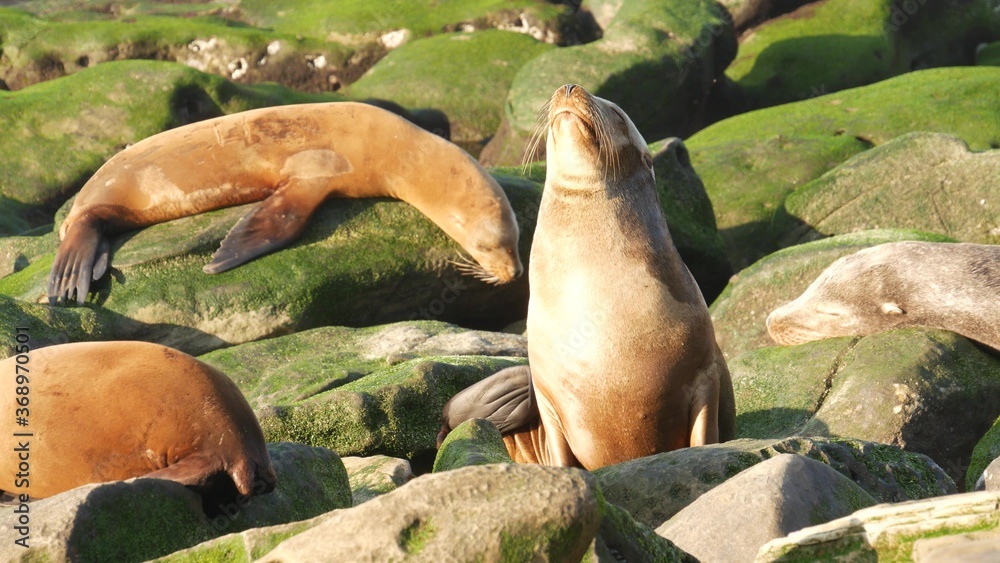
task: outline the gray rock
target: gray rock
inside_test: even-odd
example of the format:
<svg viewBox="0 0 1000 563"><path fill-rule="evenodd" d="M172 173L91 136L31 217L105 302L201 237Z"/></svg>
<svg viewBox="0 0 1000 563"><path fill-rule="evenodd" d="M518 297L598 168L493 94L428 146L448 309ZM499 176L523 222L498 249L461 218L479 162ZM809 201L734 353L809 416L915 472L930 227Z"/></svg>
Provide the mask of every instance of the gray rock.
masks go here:
<svg viewBox="0 0 1000 563"><path fill-rule="evenodd" d="M799 455L781 454L742 472L701 496L658 528L656 533L671 540L682 549L703 561L751 562L764 543L811 525L822 524L878 502L852 481L825 464Z"/></svg>
<svg viewBox="0 0 1000 563"><path fill-rule="evenodd" d="M905 135L855 156L790 195L785 201L786 215L775 221L775 231L786 231L778 244L784 247L832 235L844 234L876 228L911 229L942 234L963 242L994 244L1000 241L1000 151L971 152L963 139L940 133L915 132Z"/></svg>
<svg viewBox="0 0 1000 563"><path fill-rule="evenodd" d="M894 446L848 439L794 437L780 440L758 440L740 439L720 444L683 449L629 461L594 471L606 500L624 508L638 521L652 528L656 528L701 496L749 467L782 453L795 453L825 463L856 483L867 493L881 502L891 502L932 497L956 492L955 485L942 469L926 456L904 452Z"/></svg>
<svg viewBox="0 0 1000 563"><path fill-rule="evenodd" d="M996 537L999 533L996 506L1000 503L1000 494L993 492L977 492L890 505L877 505L827 523L803 529L784 537L770 541L761 548L756 558L757 562L830 560L843 561L904 560L925 561L995 561L997 557L983 559L983 553L997 553ZM963 559L966 554L980 559Z"/></svg>
<svg viewBox="0 0 1000 563"><path fill-rule="evenodd" d="M579 470L523 465L491 465L471 467L419 477L399 489L351 509L341 511L321 524L278 545L262 561L345 560L383 561L407 558L423 560L517 560L564 561L579 560L597 533L601 522L599 495L594 477Z"/></svg>
<svg viewBox="0 0 1000 563"><path fill-rule="evenodd" d="M228 533L308 519L331 510L351 506L351 497L346 473L337 455L332 451L295 444L267 444L279 480L277 487L271 494L253 497L249 501L210 507L215 513L210 519L203 510L202 498L182 485L159 479L138 479L85 486L29 504L30 548L26 550L10 541L0 544L0 559L25 558L32 560L133 561L160 557ZM0 517L5 522L15 522L19 506L0 507Z"/></svg>
<svg viewBox="0 0 1000 563"><path fill-rule="evenodd" d="M996 467L995 461L1000 458L1000 418L998 418L993 425L982 437L976 445L972 453L967 474L965 480L967 490L982 490L982 486L988 488L990 482L1000 477L1000 473L995 473L1000 467Z"/></svg>
<svg viewBox="0 0 1000 563"><path fill-rule="evenodd" d="M414 477L410 464L407 460L379 455L368 457L346 457L342 458L351 486L353 502L355 506L383 494L393 491L408 482Z"/></svg>

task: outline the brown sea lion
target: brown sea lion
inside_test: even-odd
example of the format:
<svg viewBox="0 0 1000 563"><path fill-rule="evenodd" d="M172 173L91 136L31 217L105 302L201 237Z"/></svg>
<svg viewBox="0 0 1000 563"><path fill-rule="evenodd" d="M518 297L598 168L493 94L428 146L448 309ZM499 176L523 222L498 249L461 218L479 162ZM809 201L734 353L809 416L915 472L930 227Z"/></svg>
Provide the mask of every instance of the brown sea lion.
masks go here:
<svg viewBox="0 0 1000 563"><path fill-rule="evenodd" d="M0 405L0 447L5 454L0 458L0 491L9 495L28 493L32 500L50 496L87 484L141 477L166 479L184 484L205 495L234 489L242 496L267 493L275 488L276 477L258 421L240 390L225 374L191 356L158 344L119 341L64 344L38 349L0 361L0 370L11 383ZM26 376L15 388L15 374ZM21 406L14 401L23 398Z"/></svg>
<svg viewBox="0 0 1000 563"><path fill-rule="evenodd" d="M529 275L530 293L527 327L530 373L524 366L504 370L454 397L445 407L443 434L464 418L490 418L503 430L508 451L515 460L593 469L656 453L733 438L735 411L728 369L716 341L707 306L695 282L674 247L659 201L648 147L631 121L617 105L593 96L577 85L566 85L555 92L545 110L547 125L547 177L532 246ZM673 140L665 150L684 152L682 143Z"/></svg>
<svg viewBox="0 0 1000 563"><path fill-rule="evenodd" d="M1000 245L963 244L908 241L878 245L841 258L834 262L796 299L774 310L766 319L768 333L778 344L791 345L837 336L868 335L895 328L922 326L947 329L1000 351Z"/></svg>
<svg viewBox="0 0 1000 563"><path fill-rule="evenodd" d="M190 124L149 137L121 151L104 164L82 188L59 232L61 241L47 285L50 303L74 298L83 304L92 281L100 278L108 268L109 235L219 208L259 201L230 231L204 272L217 274L288 244L299 236L313 212L328 197L362 198L393 197L412 204L455 240L477 261L464 269L489 283L507 283L521 274L522 266L517 252L518 230L513 210L501 187L473 158L457 146L385 110L363 103L340 102L263 108Z"/></svg>

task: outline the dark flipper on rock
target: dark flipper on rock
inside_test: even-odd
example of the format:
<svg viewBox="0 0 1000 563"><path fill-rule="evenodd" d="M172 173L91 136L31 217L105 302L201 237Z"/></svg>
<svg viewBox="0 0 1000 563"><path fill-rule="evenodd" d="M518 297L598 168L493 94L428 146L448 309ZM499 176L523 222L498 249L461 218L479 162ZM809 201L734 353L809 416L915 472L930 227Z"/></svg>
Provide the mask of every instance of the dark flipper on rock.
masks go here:
<svg viewBox="0 0 1000 563"><path fill-rule="evenodd" d="M224 272L266 254L287 246L302 233L309 219L324 198L325 192L319 187L307 181L292 180L256 206L240 219L229 232L212 258L211 262L202 268L205 273L212 274Z"/></svg>
<svg viewBox="0 0 1000 563"><path fill-rule="evenodd" d="M442 417L442 428L437 440L439 447L449 432L462 422L475 418L484 418L493 423L501 433L529 424L539 416L531 382L529 366L515 366L500 371L465 389L457 394L444 405Z"/></svg>
<svg viewBox="0 0 1000 563"><path fill-rule="evenodd" d="M110 244L103 234L103 222L86 216L73 223L67 231L65 237L61 242L51 269L47 290L50 305L55 305L61 300L67 304L75 296L77 302L83 305L89 292L91 281L99 279L107 270Z"/></svg>

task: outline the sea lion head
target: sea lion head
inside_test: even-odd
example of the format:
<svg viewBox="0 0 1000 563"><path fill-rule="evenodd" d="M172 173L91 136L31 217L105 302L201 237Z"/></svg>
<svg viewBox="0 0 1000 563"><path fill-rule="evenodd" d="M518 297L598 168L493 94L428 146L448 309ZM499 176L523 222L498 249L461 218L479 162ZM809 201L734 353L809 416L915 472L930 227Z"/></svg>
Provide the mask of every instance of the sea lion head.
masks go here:
<svg viewBox="0 0 1000 563"><path fill-rule="evenodd" d="M548 166L547 172L559 185L567 188L603 185L608 181L617 182L638 174L645 179L651 179L653 174L652 156L644 139L624 111L614 103L592 95L579 85L568 84L557 89L543 109L542 121L547 127L546 151Z"/></svg>
<svg viewBox="0 0 1000 563"><path fill-rule="evenodd" d="M914 294L912 284L900 275L891 255L892 245L882 245L863 250L835 261L796 299L774 310L766 319L768 332L774 341L783 345L794 345L830 337L870 334L912 324L909 304L903 299Z"/></svg>
<svg viewBox="0 0 1000 563"><path fill-rule="evenodd" d="M502 285L517 279L523 272L523 266L518 252L519 236L519 229L516 217L501 188L494 178L484 171L481 178L476 181L492 184L479 192L486 192L488 188L501 196L491 200L480 198L474 207L456 210L450 216L454 229L449 232L461 245L468 255L452 262L461 272L493 285Z"/></svg>

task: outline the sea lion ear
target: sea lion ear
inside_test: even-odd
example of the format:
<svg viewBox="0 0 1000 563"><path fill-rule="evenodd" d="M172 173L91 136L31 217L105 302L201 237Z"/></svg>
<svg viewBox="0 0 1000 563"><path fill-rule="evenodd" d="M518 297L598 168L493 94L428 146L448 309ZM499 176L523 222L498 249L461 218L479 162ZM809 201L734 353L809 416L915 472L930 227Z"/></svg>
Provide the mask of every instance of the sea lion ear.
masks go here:
<svg viewBox="0 0 1000 563"><path fill-rule="evenodd" d="M881 310L884 314L891 315L904 315L907 313L899 305L891 302L886 302L881 305Z"/></svg>

